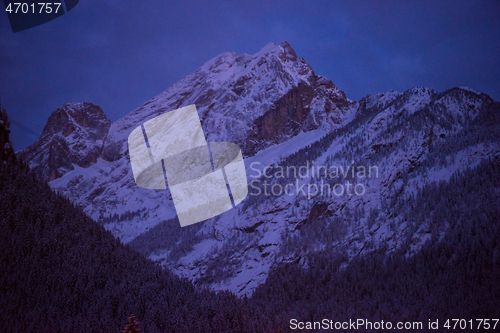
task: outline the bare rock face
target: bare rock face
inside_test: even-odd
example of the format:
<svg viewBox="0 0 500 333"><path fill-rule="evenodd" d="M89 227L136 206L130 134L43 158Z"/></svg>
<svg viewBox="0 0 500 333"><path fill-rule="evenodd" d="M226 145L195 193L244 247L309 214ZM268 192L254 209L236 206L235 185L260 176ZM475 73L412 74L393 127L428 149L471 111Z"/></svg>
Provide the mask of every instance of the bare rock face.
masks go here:
<svg viewBox="0 0 500 333"><path fill-rule="evenodd" d="M258 149L255 143L261 140L269 142L277 142L286 135L292 136L304 127L304 122L306 118L310 113L310 105L313 95L313 89L310 85L300 82L298 86L293 88L277 101L273 105L268 112L256 119L253 125L253 132L250 136L248 142L247 149L253 148L254 151Z"/></svg>
<svg viewBox="0 0 500 333"><path fill-rule="evenodd" d="M29 163L30 167L42 178L49 181L59 178L67 172L74 169L74 165L85 168L95 163L101 154L104 141L110 128L111 123L100 107L91 103L85 102L81 103L68 103L55 110L49 118L39 139L34 143L19 153L20 157Z"/></svg>
<svg viewBox="0 0 500 333"><path fill-rule="evenodd" d="M337 128L342 122L347 109L352 103L346 97L343 91L339 89L329 80L320 76L311 76L308 82L304 81L299 82L297 86L292 88L273 104L266 113L256 119L253 124L253 130L248 136L245 147L245 152L249 155L253 155L258 151L270 145L281 143L296 135L301 131L305 132L317 129L322 125L331 128Z"/></svg>

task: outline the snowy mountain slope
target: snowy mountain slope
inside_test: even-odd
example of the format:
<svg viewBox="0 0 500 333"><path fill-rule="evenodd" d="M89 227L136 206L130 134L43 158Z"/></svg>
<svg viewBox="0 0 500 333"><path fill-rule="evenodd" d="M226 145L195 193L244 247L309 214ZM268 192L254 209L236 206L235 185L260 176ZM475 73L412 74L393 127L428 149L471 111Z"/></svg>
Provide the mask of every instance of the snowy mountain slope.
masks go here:
<svg viewBox="0 0 500 333"><path fill-rule="evenodd" d="M132 245L179 274L216 289L229 289L241 294L248 293L265 280L269 268L278 261L299 261L306 265L308 253L329 248L333 251L343 251L350 257L386 244L390 251L404 247L410 252L417 250L435 232L442 235L446 229L446 223L432 231L429 226L415 225L397 213L408 196L416 195L420 188L435 181L447 181L453 174L475 166L484 158L500 158L500 120L499 105L486 96L472 94L456 88L440 94L420 88L407 91L394 99L375 115L363 119L363 111L355 120L341 129L325 135L318 135L318 140L307 144L307 148L301 150L291 149L289 156L276 161L278 147L286 147L288 142L262 151L248 162L250 182L266 166L275 164L274 171L268 171L276 177L269 178L268 196L263 185L259 196L250 196L244 206L203 223L198 229L187 232L171 246L155 243L154 234L168 239L167 229L160 225L132 241ZM279 166L308 166L311 172L313 166L356 167L355 173L343 170L338 177L277 177ZM331 185L340 184L346 188L348 180L353 184L350 196L345 192L341 195L312 195L316 190L313 185L320 187L323 181ZM293 195L272 195L272 185L289 186ZM358 177L358 167L377 166L372 177ZM353 190L354 184L363 184L363 194L357 196ZM187 253L183 256L171 254L178 245ZM485 136L473 130L477 127L488 130Z"/></svg>
<svg viewBox="0 0 500 333"><path fill-rule="evenodd" d="M209 61L196 71L128 115L112 124L103 145L103 152L93 165L73 169L49 184L84 207L85 211L131 246L182 276L215 289L229 289L239 294L251 294L253 289L264 281L271 267L280 261L297 261L307 266L309 254L319 250L339 251L349 257L387 244L390 251L401 248L411 253L434 233L438 234L446 231L446 222L420 225L404 214L401 207L409 197L418 195L425 184L451 178L455 173L478 164L482 159L500 157L499 105L486 95L465 88L454 88L441 93L425 88L414 88L402 93L394 91L369 95L357 102L352 102L330 81L316 75L303 59L299 58L286 42L279 45L269 44L254 55L225 53ZM210 220L183 228L179 226L169 192L140 189L135 185L127 151L127 138L131 130L152 117L188 104L196 104L207 140L236 142L243 148L249 183L249 196L236 208ZM39 150L33 148L27 159L36 167ZM46 168L45 159L37 167Z"/></svg>
<svg viewBox="0 0 500 333"><path fill-rule="evenodd" d="M269 146L276 142L281 142L302 132L316 129L325 131L338 126L348 117L354 103L348 100L343 93L329 81L316 75L303 59L298 57L290 46L285 42L278 45L270 43L253 56L245 54L237 56L233 53L225 53L207 62L195 72L121 119L112 124L103 146L102 161L85 169L78 169L53 183L54 188L58 188L71 198L86 208L86 212L96 220L129 211L134 212L147 207L151 224L158 223L156 212L151 213L151 208L161 207L163 217L168 218L176 214L168 202L170 196L141 189L135 186L129 164L127 142L130 131L145 121L165 112L187 105L196 104L207 140L238 142L247 156L255 153L257 149ZM127 230L117 233L124 241L132 238L145 230L131 224ZM22 153L33 164L45 162L35 158L35 152L42 151L35 143ZM261 127L260 122L265 122L270 130L257 133L252 129ZM278 128L287 128L278 134L271 133L273 123ZM114 230L122 230L126 224L109 226ZM120 195L116 195L117 183L120 189ZM296 123L305 123L297 128Z"/></svg>

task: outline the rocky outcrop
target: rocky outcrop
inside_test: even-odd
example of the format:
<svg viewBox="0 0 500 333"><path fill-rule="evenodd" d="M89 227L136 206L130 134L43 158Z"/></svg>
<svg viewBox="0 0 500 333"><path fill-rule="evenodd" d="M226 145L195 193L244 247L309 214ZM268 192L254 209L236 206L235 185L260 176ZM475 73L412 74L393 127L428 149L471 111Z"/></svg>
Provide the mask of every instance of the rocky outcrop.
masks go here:
<svg viewBox="0 0 500 333"><path fill-rule="evenodd" d="M344 92L339 89L328 79L318 76L313 76L309 78L309 82L301 81L297 86L292 88L282 97L273 104L267 112L254 121L252 130L248 137L244 150L247 155L253 155L260 150L271 145L283 142L303 131L308 131L318 129L321 125L325 125L331 129L341 125L345 113L347 109L352 103L346 97Z"/></svg>
<svg viewBox="0 0 500 333"><path fill-rule="evenodd" d="M74 169L74 165L85 168L95 163L102 152L103 144L109 130L111 123L100 107L91 103L84 102L65 104L54 111L49 118L39 139L34 143L19 153L20 157L27 162L34 171L42 178L49 181L59 178L67 172Z"/></svg>
<svg viewBox="0 0 500 333"><path fill-rule="evenodd" d="M313 88L308 84L301 82L298 86L293 88L275 103L268 112L256 119L253 125L253 131L248 137L246 148L247 155L252 155L268 144L281 142L297 134L304 126L304 122L310 111L310 103L313 97Z"/></svg>

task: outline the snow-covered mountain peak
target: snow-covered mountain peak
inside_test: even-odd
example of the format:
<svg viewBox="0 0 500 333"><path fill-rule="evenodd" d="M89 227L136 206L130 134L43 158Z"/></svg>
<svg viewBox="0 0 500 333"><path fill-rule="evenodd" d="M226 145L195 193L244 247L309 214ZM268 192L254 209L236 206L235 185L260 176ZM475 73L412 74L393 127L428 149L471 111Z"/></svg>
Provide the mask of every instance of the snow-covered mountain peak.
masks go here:
<svg viewBox="0 0 500 333"><path fill-rule="evenodd" d="M242 148L244 153L252 155L258 150L296 135L302 131L307 131L322 126L326 129L337 126L342 122L351 102L346 98L344 93L329 80L316 76L313 70L302 58L298 57L288 43L284 42L278 45L270 43L253 55L243 54L238 56L234 53L224 53L208 61L197 70L126 116L112 124L104 149L104 159L114 161L127 154L126 139L131 130L146 120L168 111L192 104L196 106L208 141L228 141L238 143ZM276 126L281 129L275 131Z"/></svg>
<svg viewBox="0 0 500 333"><path fill-rule="evenodd" d="M252 73L258 76L266 76L270 67L277 66L292 77L295 86L302 81L310 81L314 72L304 59L298 57L290 45L286 41L277 45L273 43L269 43L256 53L252 55L244 53L238 56L233 52L225 52L209 60L191 75L187 77L187 81L192 81L188 78L197 79L202 77L214 83L229 81L236 81L241 77ZM173 86L175 90L181 86ZM263 66L268 63L272 66Z"/></svg>
<svg viewBox="0 0 500 333"><path fill-rule="evenodd" d="M457 88L459 88L459 89L471 92L478 95L479 95L483 94L469 87L463 86L461 86Z"/></svg>
<svg viewBox="0 0 500 333"><path fill-rule="evenodd" d="M392 90L390 90L384 93L379 92L372 94L368 95L361 100L361 101L365 103L367 108L372 108L376 106L383 106L387 105L394 100L402 95L402 93L398 91Z"/></svg>
<svg viewBox="0 0 500 333"><path fill-rule="evenodd" d="M425 97L426 96L431 96L436 93L434 90L426 87L414 87L405 91L405 94L412 94L412 95Z"/></svg>

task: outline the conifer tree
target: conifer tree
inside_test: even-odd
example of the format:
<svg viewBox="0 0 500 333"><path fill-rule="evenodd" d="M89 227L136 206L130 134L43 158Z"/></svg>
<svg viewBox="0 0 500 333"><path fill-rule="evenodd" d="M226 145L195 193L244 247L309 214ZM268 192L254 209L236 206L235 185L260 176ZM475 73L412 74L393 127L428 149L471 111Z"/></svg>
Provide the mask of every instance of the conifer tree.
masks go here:
<svg viewBox="0 0 500 333"><path fill-rule="evenodd" d="M140 328L138 328L138 324L135 318L134 314L131 314L128 319L128 324L125 328L123 332L124 333L137 333L141 332Z"/></svg>

